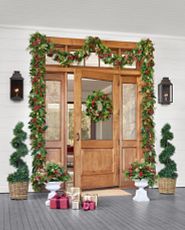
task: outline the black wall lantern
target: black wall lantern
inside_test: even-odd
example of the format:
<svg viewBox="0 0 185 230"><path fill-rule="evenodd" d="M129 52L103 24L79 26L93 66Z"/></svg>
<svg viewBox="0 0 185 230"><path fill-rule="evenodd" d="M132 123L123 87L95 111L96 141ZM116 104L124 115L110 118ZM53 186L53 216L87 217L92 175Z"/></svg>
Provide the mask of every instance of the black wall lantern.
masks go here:
<svg viewBox="0 0 185 230"><path fill-rule="evenodd" d="M24 80L19 71L14 71L14 72L11 78L10 79L10 96L11 100L16 101L21 101L23 98L23 80Z"/></svg>
<svg viewBox="0 0 185 230"><path fill-rule="evenodd" d="M169 79L170 78L164 77L161 82L158 86L158 101L160 104L167 105L173 102L173 85Z"/></svg>

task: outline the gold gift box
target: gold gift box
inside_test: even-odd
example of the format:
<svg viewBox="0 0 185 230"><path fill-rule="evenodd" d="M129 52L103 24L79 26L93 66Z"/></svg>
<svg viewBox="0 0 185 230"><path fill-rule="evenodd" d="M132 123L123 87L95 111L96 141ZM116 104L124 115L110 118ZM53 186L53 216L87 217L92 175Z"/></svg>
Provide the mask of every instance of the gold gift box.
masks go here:
<svg viewBox="0 0 185 230"><path fill-rule="evenodd" d="M79 202L80 201L80 197L81 191L79 187L71 187L68 191L67 193L71 200L71 202L74 201L78 201Z"/></svg>

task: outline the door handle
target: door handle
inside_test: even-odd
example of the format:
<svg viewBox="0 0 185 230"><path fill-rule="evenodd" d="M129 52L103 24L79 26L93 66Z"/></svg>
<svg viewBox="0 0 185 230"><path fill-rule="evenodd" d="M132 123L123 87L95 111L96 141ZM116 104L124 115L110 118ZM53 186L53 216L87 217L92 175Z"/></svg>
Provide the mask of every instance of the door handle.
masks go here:
<svg viewBox="0 0 185 230"><path fill-rule="evenodd" d="M78 133L76 133L76 141L79 141L80 139L80 134Z"/></svg>

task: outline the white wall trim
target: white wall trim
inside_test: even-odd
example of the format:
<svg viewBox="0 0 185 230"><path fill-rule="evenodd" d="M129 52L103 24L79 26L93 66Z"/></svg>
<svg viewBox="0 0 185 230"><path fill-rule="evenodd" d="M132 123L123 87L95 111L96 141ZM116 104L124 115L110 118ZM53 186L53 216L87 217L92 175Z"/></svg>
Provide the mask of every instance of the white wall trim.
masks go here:
<svg viewBox="0 0 185 230"><path fill-rule="evenodd" d="M133 33L116 32L106 31L87 30L73 29L55 28L47 27L27 26L12 25L8 25L0 24L0 28L3 29L7 29L12 30L12 29L28 31L38 31L44 33L48 32L55 33L61 33L62 36L60 37L65 37L66 35L71 37L75 37L74 36L75 33L77 38L78 37L84 38L84 36L90 35L94 36L99 35L97 36L108 37L115 37L117 38L122 37L122 39L123 41L125 37L130 38L129 40L133 40L133 37L140 40L142 38L160 39L169 40L178 40L185 41L185 37L183 36L176 36L170 35L172 36L167 35L155 34ZM50 34L45 34L48 36L50 36Z"/></svg>

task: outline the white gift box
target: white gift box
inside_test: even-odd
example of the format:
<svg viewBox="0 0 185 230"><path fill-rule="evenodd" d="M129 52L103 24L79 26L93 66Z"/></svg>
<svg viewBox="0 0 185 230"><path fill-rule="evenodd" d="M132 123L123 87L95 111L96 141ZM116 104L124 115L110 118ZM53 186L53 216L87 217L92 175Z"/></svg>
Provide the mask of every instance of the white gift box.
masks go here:
<svg viewBox="0 0 185 230"><path fill-rule="evenodd" d="M80 208L80 202L78 201L72 201L71 206L72 209L75 210L79 210Z"/></svg>

